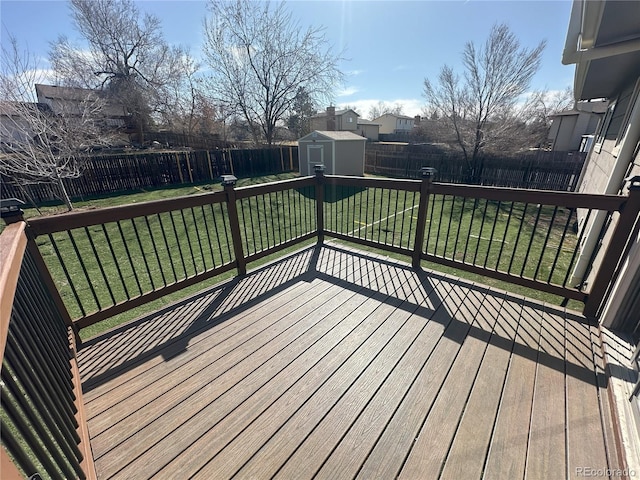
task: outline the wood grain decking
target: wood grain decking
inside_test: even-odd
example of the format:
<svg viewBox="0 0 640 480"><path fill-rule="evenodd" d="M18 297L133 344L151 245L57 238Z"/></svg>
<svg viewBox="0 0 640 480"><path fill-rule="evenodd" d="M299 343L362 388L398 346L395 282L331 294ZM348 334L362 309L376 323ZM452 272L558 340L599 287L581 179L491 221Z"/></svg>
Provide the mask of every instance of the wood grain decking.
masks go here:
<svg viewBox="0 0 640 480"><path fill-rule="evenodd" d="M343 247L326 246L304 251L86 343L79 358L93 451L99 478L305 479L310 478L339 479L515 479L580 478L585 469L619 469L611 431L598 329L576 314L430 271L416 272L405 264Z"/></svg>

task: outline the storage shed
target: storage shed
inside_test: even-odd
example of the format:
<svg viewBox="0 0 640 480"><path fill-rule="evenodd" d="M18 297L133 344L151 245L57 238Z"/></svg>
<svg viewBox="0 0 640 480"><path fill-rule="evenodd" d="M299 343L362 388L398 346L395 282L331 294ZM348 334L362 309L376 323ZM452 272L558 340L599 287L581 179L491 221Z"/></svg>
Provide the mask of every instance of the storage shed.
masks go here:
<svg viewBox="0 0 640 480"><path fill-rule="evenodd" d="M298 140L300 174L306 176L314 174L314 164L324 164L326 174L358 176L364 176L365 143L367 139L351 132L343 131L320 131L316 130Z"/></svg>

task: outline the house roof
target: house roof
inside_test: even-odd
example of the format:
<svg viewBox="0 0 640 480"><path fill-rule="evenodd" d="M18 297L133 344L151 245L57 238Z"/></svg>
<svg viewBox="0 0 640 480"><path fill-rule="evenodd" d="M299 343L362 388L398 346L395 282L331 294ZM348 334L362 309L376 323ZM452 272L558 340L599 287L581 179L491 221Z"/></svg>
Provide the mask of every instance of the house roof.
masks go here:
<svg viewBox="0 0 640 480"><path fill-rule="evenodd" d="M574 83L574 95L577 100L600 98L613 98L628 80L640 76L640 8L640 2L635 1L605 0L590 1L574 0L562 60L563 64L576 64Z"/></svg>
<svg viewBox="0 0 640 480"><path fill-rule="evenodd" d="M357 121L357 124L360 125L375 125L380 126L380 124L366 119L360 119L360 117Z"/></svg>
<svg viewBox="0 0 640 480"><path fill-rule="evenodd" d="M390 113L387 113L373 119L374 122L378 119L388 116L391 117L398 119L402 119L415 120L415 118L413 117L402 115L398 115Z"/></svg>
<svg viewBox="0 0 640 480"><path fill-rule="evenodd" d="M37 109L44 113L53 113L49 105L42 103L26 102L22 102L2 101L0 104L0 115L8 117L11 116L20 116L26 110L33 110Z"/></svg>
<svg viewBox="0 0 640 480"><path fill-rule="evenodd" d="M343 115L348 112L352 112L354 114L359 117L360 116L358 113L351 109L344 109L342 110L336 110L335 113L336 116L340 116ZM316 114L311 117L312 118L319 118L326 117L328 112L324 111Z"/></svg>
<svg viewBox="0 0 640 480"><path fill-rule="evenodd" d="M355 140L366 141L366 138L356 134L349 131L322 131L316 130L306 135L297 141L308 140L316 138L327 140L344 141L351 140L351 141Z"/></svg>
<svg viewBox="0 0 640 480"><path fill-rule="evenodd" d="M105 103L102 113L104 116L119 117L126 116L124 105L108 95L105 91L75 87L69 87L50 85L36 84L35 89L39 102L43 102L47 100L55 100L72 103L81 102L89 98L99 98L103 99Z"/></svg>

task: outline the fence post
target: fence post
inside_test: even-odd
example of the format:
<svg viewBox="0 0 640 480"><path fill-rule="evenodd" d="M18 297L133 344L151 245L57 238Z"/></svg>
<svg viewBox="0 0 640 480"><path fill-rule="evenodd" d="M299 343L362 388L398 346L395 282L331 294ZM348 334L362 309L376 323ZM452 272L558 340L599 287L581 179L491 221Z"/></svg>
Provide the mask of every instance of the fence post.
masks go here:
<svg viewBox="0 0 640 480"><path fill-rule="evenodd" d="M238 178L232 175L222 175L222 183L227 199L227 208L230 224L234 254L236 258L236 262L238 273L241 276L246 274L246 260L243 252L238 213L236 203L236 196L234 187Z"/></svg>
<svg viewBox="0 0 640 480"><path fill-rule="evenodd" d="M316 180L315 187L316 209L317 233L317 240L318 244L322 244L324 239L324 190L325 180L324 173L325 167L321 164L316 164L314 168Z"/></svg>
<svg viewBox="0 0 640 480"><path fill-rule="evenodd" d="M429 197L433 180L436 170L431 167L422 167L420 171L422 180L420 188L420 194L419 207L415 239L412 258L412 265L415 269L420 267L422 251L425 235L426 221Z"/></svg>
<svg viewBox="0 0 640 480"><path fill-rule="evenodd" d="M601 311L601 306L622 256L630 236L640 228L640 176L635 176L630 181L628 199L621 210L619 218L604 255L600 266L588 295L583 311L584 317L596 319Z"/></svg>
<svg viewBox="0 0 640 480"><path fill-rule="evenodd" d="M191 167L190 158L191 152L184 152L188 172L190 181L190 183L193 183L193 177Z"/></svg>

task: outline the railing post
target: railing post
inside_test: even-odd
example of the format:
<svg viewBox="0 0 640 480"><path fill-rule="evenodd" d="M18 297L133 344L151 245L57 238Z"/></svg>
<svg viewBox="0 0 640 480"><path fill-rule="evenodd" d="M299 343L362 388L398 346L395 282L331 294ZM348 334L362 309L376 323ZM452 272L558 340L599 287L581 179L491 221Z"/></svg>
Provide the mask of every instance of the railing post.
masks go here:
<svg viewBox="0 0 640 480"><path fill-rule="evenodd" d="M640 175L630 179L629 190L629 196L621 212L598 271L588 295L583 311L584 317L596 319L601 309L601 305L620 261L628 241L634 231L640 227Z"/></svg>
<svg viewBox="0 0 640 480"><path fill-rule="evenodd" d="M426 220L429 198L434 175L435 177L436 170L431 167L422 167L420 172L422 180L420 190L420 195L418 215L415 239L412 258L412 266L419 269L422 255L422 248L425 236Z"/></svg>
<svg viewBox="0 0 640 480"><path fill-rule="evenodd" d="M317 234L317 243L322 245L324 238L324 189L325 181L324 172L325 168L323 164L314 165L314 169L316 180L315 188L316 208Z"/></svg>
<svg viewBox="0 0 640 480"><path fill-rule="evenodd" d="M230 224L234 254L236 258L236 262L238 273L241 276L246 274L246 260L243 251L239 220L236 203L236 196L234 187L238 178L232 175L222 175L222 184L226 194L227 208Z"/></svg>

